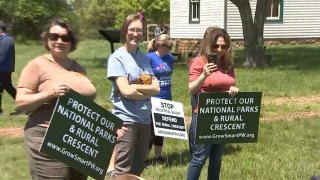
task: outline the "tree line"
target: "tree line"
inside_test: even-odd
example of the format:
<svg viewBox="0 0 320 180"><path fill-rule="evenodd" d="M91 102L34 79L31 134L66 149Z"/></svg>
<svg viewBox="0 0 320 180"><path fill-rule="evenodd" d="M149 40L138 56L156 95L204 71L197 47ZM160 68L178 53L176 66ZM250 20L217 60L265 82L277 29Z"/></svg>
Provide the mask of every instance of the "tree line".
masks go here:
<svg viewBox="0 0 320 180"><path fill-rule="evenodd" d="M99 0L0 0L0 5L1 9L0 14L0 20L8 24L10 28L9 31L18 41L28 40L30 39L35 40L39 39L39 36L42 31L45 24L51 19L55 17L59 17L69 21L75 28L78 33L78 37L82 39L89 38L99 38L98 29L114 28L116 29L120 28L122 21L128 14L135 13L139 11L143 11L146 18L147 23L155 23L162 21L169 23L170 11L169 0Z"/></svg>

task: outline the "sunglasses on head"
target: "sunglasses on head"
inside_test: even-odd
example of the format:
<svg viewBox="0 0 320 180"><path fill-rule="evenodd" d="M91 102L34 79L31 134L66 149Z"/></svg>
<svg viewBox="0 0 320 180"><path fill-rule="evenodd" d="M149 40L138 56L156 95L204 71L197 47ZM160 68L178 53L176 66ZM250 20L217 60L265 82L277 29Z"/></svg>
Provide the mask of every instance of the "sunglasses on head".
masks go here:
<svg viewBox="0 0 320 180"><path fill-rule="evenodd" d="M49 33L48 38L53 41L57 41L60 37L61 41L66 42L70 42L72 39L73 38L69 35L64 34L66 35L60 35L56 33Z"/></svg>
<svg viewBox="0 0 320 180"><path fill-rule="evenodd" d="M227 46L225 45L221 45L215 44L211 47L214 49L218 49L220 47L222 49L227 49Z"/></svg>
<svg viewBox="0 0 320 180"><path fill-rule="evenodd" d="M172 45L169 45L163 44L161 45L169 49L170 51L172 49Z"/></svg>

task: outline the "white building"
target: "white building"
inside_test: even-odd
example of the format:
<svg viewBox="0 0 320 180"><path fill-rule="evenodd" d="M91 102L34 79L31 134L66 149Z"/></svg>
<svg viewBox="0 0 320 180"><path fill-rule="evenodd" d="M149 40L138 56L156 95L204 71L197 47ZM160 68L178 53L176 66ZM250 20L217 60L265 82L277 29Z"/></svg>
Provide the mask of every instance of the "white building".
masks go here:
<svg viewBox="0 0 320 180"><path fill-rule="evenodd" d="M177 39L201 39L205 30L208 26L216 26L221 27L227 30L233 40L238 39L243 39L241 18L237 7L230 0L170 0L170 36ZM311 38L320 38L320 0L269 0L268 11L268 16L264 28L264 39L288 39ZM253 16L254 16L257 0L249 0L250 2Z"/></svg>

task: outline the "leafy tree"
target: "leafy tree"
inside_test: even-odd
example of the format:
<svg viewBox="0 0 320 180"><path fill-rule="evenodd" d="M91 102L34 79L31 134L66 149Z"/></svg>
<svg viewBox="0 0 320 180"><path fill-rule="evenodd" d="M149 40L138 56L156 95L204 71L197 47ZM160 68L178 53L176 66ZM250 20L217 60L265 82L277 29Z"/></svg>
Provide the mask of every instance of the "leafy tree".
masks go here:
<svg viewBox="0 0 320 180"><path fill-rule="evenodd" d="M130 14L137 13L140 9L145 13L146 23L155 23L162 19L165 22L169 22L169 0L110 0L78 0L80 1L75 1L72 5L78 18L77 23L79 26L81 37L99 37L98 33L98 29L113 28L118 29L120 28L125 17Z"/></svg>
<svg viewBox="0 0 320 180"><path fill-rule="evenodd" d="M62 17L68 19L79 31L81 38L87 37L89 38L98 37L98 29L111 28L120 28L124 18L129 14L136 13L140 10L144 11L147 23L155 23L163 19L167 24L169 21L169 0L88 0L0 0L0 5L1 9L0 14L1 20L6 22L12 25L12 33L16 36L18 40L29 39L39 39L39 35L47 21L54 17Z"/></svg>
<svg viewBox="0 0 320 180"><path fill-rule="evenodd" d="M128 15L133 13L137 13L139 11L143 11L144 13L145 19L145 23L148 24L153 23L157 23L161 20L165 23L169 23L170 11L169 2L171 1L167 0L133 0L129 1L125 0L119 0L117 6L116 4L117 13L115 25L115 28L120 28L122 24L124 18ZM145 37L143 38L147 39L147 33L144 33ZM146 25L145 28L146 30Z"/></svg>
<svg viewBox="0 0 320 180"><path fill-rule="evenodd" d="M123 21L126 16L133 13L137 13L139 10L143 10L143 6L145 1L143 0L129 0L131 1L123 0L118 0L118 2L115 7L117 11L117 13L115 21L115 25L114 27L118 29L121 27Z"/></svg>
<svg viewBox="0 0 320 180"><path fill-rule="evenodd" d="M265 17L266 19L267 0L257 0L255 15L253 20L251 9L249 0L229 0L238 7L240 14L242 22L243 31L244 43L246 58L243 64L246 67L255 67L259 68L268 66L265 59L264 52L264 40L263 36Z"/></svg>
<svg viewBox="0 0 320 180"><path fill-rule="evenodd" d="M144 12L146 20L146 23L155 23L159 21L159 20L163 20L165 22L169 22L170 12L170 1L168 0L133 0L129 1L125 0L119 0L117 4L116 3L117 14L115 24L115 28L119 28L120 27L122 23L124 18L128 15L133 13L137 13L140 9Z"/></svg>
<svg viewBox="0 0 320 180"><path fill-rule="evenodd" d="M145 9L147 18L148 18L150 23L157 23L160 21L162 21L166 23L169 23L170 19L170 0L147 0L146 3Z"/></svg>
<svg viewBox="0 0 320 180"><path fill-rule="evenodd" d="M119 1L115 0L89 0L91 1L81 0L83 1L78 1L73 4L75 11L77 24L79 28L80 37L86 37L90 38L94 37L98 37L98 30L101 29L107 28L111 28L114 26L116 14L117 14L115 7L117 2Z"/></svg>
<svg viewBox="0 0 320 180"><path fill-rule="evenodd" d="M38 39L39 35L42 30L45 23L51 18L55 16L60 16L63 14L65 18L67 13L66 9L66 5L64 1L52 0L45 0L47 1L39 0L0 0L1 11L0 12L0 18L7 23L12 25L12 30L13 34L17 36L18 40L27 38L30 39Z"/></svg>

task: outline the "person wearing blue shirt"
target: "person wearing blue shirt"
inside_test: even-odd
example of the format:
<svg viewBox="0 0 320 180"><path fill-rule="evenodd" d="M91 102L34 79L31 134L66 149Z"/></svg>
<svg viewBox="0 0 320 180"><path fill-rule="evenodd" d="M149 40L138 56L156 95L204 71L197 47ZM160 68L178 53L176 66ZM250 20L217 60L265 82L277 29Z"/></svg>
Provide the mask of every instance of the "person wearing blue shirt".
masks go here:
<svg viewBox="0 0 320 180"><path fill-rule="evenodd" d="M158 80L154 76L149 60L138 48L139 43L143 40L143 22L138 14L133 14L128 16L127 16L122 25L120 33L120 39L123 45L112 54L108 60L107 77L112 83L112 90L110 99L113 105L112 113L118 117L123 121L123 127L127 129L123 136L117 142L114 153L115 157L115 165L114 176L117 176L125 174L132 174L140 176L144 169L145 165L145 157L148 150L149 137L150 133L151 111L151 97L157 95L160 91Z"/></svg>
<svg viewBox="0 0 320 180"><path fill-rule="evenodd" d="M1 21L0 22L0 114L4 113L3 112L2 107L2 94L5 89L10 95L13 99L15 99L16 93L16 89L13 87L12 82L11 75L13 71L14 73L15 67L15 47L13 38L8 34L6 33L7 29L7 27L5 23Z"/></svg>
<svg viewBox="0 0 320 180"><path fill-rule="evenodd" d="M172 41L169 35L162 34L157 37L149 42L148 47L148 52L147 57L150 59L152 70L154 74L158 80L160 85L160 93L154 97L168 100L172 100L171 87L171 77L173 70L174 59L170 52L172 45ZM154 132L153 123L151 123L151 136L149 144L149 151L146 158L146 163L147 165L153 161L147 160L150 153L152 146L154 146L154 150L155 154L154 162L162 164L166 161L161 155L162 151L163 143L164 138L160 136L155 136Z"/></svg>

